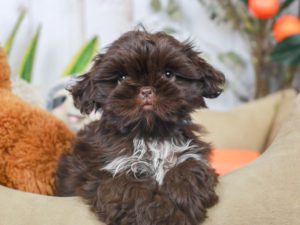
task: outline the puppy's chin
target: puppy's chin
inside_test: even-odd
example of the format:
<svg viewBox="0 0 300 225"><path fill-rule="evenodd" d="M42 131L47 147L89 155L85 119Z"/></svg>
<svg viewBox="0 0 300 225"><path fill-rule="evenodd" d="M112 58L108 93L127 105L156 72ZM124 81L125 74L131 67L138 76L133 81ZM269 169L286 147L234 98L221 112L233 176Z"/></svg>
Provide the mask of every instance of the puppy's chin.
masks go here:
<svg viewBox="0 0 300 225"><path fill-rule="evenodd" d="M144 113L149 113L153 112L154 108L155 107L151 104L144 104L144 106L143 104L141 108Z"/></svg>
<svg viewBox="0 0 300 225"><path fill-rule="evenodd" d="M176 123L173 121L168 120L164 120L155 113L154 109L149 109L153 107L154 106L146 106L146 110L144 107L143 112L143 113L140 119L134 124L133 122L132 126L129 126L129 130L135 137L144 138L163 138L167 136L172 132L174 128Z"/></svg>
<svg viewBox="0 0 300 225"><path fill-rule="evenodd" d="M139 121L140 125L138 129L142 130L144 132L150 132L157 126L160 121L160 120L154 112L153 109L151 110L148 108L147 109L143 109L143 114L141 120ZM151 107L153 108L153 106L145 106L147 107Z"/></svg>
<svg viewBox="0 0 300 225"><path fill-rule="evenodd" d="M161 137L165 136L171 133L173 129L182 119L179 115L165 112L156 105L154 104L145 104L134 107L130 110L122 110L118 107L108 108L103 112L103 116L106 117L109 123L113 123L116 129L128 135L135 137Z"/></svg>

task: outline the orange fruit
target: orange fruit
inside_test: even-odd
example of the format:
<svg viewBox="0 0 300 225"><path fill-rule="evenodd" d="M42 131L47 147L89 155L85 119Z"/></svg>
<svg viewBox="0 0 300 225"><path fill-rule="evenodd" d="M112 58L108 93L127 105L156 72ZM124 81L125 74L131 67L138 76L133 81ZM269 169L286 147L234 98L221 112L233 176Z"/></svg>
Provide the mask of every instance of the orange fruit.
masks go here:
<svg viewBox="0 0 300 225"><path fill-rule="evenodd" d="M268 19L276 15L280 8L280 4L279 0L249 0L248 3L248 7L250 10L254 15L255 16L260 19Z"/></svg>
<svg viewBox="0 0 300 225"><path fill-rule="evenodd" d="M273 28L273 34L276 40L279 42L290 36L297 34L300 34L300 21L297 17L289 15L283 15L285 16L281 16L276 22Z"/></svg>

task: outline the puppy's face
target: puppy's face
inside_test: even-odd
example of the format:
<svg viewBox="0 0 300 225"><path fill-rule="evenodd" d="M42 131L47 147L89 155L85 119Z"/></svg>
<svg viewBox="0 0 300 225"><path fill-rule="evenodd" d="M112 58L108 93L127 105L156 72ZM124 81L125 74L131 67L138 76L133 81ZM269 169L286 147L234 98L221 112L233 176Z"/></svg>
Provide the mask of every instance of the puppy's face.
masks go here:
<svg viewBox="0 0 300 225"><path fill-rule="evenodd" d="M80 77L80 80L71 90L76 106L84 113L90 113L92 110L102 108L104 115L109 115L111 120L121 129L127 127L140 127L151 130L155 127L155 123L177 123L186 118L189 113L196 108L206 106L203 97L214 98L218 96L222 91L221 87L224 82L224 78L223 74L215 69L198 56L198 53L193 50L190 44L185 43L181 43L172 37L164 33L158 33L152 34L139 31L131 31L122 36L110 46L105 54L98 55L91 70L86 74Z"/></svg>

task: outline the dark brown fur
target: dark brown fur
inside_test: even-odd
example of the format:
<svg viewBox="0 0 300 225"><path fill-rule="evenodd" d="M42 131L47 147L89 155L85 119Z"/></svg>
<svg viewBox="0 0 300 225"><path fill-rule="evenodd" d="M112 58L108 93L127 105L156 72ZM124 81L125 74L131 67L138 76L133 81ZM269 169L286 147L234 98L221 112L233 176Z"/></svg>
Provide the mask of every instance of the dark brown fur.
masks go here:
<svg viewBox="0 0 300 225"><path fill-rule="evenodd" d="M201 160L189 159L176 165L167 172L161 185L151 176L142 173L137 177L129 172L118 173L116 177L102 168L110 162L120 156L131 156L133 152L133 138L142 138L146 140L168 141L172 139L184 141L191 140L194 146L193 153L207 159L211 150L209 144L202 142L193 133L198 127L192 123L189 114L196 108L205 107L204 97L216 98L221 92L220 85L224 84L224 75L204 61L189 43L181 43L172 37L162 32L152 34L140 31L133 31L125 34L111 45L105 54L98 55L91 70L86 74L80 77L80 81L70 89L76 105L83 113L89 113L94 110L103 109L102 119L91 123L78 133L78 137L72 154L64 155L61 159L57 175L57 185L58 195L65 196L79 195L86 199L94 212L98 215L99 219L109 225L195 225L204 220L206 216L206 209L216 203L218 199L214 191L217 181L217 176L212 168ZM150 97L141 92L143 87L153 90ZM144 107L143 103L151 105Z"/></svg>

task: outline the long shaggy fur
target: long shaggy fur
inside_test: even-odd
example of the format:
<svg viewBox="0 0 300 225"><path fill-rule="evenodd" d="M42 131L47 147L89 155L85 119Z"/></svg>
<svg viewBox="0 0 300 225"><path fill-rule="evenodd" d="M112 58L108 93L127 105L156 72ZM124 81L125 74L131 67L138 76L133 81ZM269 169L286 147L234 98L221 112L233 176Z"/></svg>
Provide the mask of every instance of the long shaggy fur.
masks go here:
<svg viewBox="0 0 300 225"><path fill-rule="evenodd" d="M217 176L209 164L208 159L211 149L209 145L196 137L193 132L201 129L191 122L190 113L197 108L205 107L204 97L214 98L220 94L224 78L223 74L204 61L189 43L181 43L172 37L162 32L152 34L140 31L132 31L123 35L110 46L105 54L98 55L91 70L79 78L77 83L70 88L76 106L84 113L89 113L95 110L103 110L101 120L92 122L79 132L73 152L65 155L61 158L57 175L57 185L58 195L63 196L79 195L85 199L100 220L110 225L195 225L204 220L206 216L206 209L216 203L218 199L214 190L217 183Z"/></svg>
<svg viewBox="0 0 300 225"><path fill-rule="evenodd" d="M182 162L188 159L203 160L199 154L193 153L192 149L198 147L196 146L190 145L191 141L190 139L185 143L180 143L176 144L172 138L170 142L164 141L162 142L152 141L148 143L141 139L134 139L133 142L134 146L133 155L129 157L125 156L118 157L104 167L103 169L111 172L115 176L122 172L132 173L136 178L142 175L151 176L159 183L157 184L162 184L165 174L169 169Z"/></svg>
<svg viewBox="0 0 300 225"><path fill-rule="evenodd" d="M11 85L10 80L10 70L4 52L0 48L0 184L6 186L24 191L49 195L53 195L54 191L54 183L55 173L58 161L61 155L70 151L74 135L64 124L49 113L43 110L33 106L11 93L10 89Z"/></svg>

